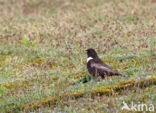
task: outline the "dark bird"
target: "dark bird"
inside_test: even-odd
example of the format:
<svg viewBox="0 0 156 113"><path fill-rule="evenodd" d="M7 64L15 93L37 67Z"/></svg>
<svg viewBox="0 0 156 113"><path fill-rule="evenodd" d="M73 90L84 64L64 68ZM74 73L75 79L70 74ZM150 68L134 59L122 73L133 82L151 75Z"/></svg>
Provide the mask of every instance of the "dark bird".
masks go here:
<svg viewBox="0 0 156 113"><path fill-rule="evenodd" d="M90 48L86 50L87 52L88 57L87 60L87 68L89 72L93 77L97 77L98 79L98 77L105 78L108 76L116 76L114 75L119 76L126 76L126 75L116 72L101 60L98 56L95 50L91 48Z"/></svg>

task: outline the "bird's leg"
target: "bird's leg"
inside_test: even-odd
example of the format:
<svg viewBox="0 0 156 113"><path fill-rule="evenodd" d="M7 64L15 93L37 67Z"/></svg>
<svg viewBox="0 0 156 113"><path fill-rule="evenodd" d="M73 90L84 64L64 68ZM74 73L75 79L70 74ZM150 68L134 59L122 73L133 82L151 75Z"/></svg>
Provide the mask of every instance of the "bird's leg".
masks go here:
<svg viewBox="0 0 156 113"><path fill-rule="evenodd" d="M95 69L95 76L98 82L101 78L102 77L98 75L97 69Z"/></svg>
<svg viewBox="0 0 156 113"><path fill-rule="evenodd" d="M101 80L101 76L98 76L97 79L97 81L100 81Z"/></svg>
<svg viewBox="0 0 156 113"><path fill-rule="evenodd" d="M104 74L104 79L107 79L107 75L105 71Z"/></svg>
<svg viewBox="0 0 156 113"><path fill-rule="evenodd" d="M95 69L95 76L97 79L97 69Z"/></svg>

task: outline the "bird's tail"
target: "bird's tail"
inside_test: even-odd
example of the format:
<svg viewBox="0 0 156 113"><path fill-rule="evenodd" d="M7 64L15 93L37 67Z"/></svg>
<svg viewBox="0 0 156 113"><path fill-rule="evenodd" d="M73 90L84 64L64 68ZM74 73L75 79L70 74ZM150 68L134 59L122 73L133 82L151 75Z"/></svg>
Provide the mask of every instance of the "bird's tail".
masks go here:
<svg viewBox="0 0 156 113"><path fill-rule="evenodd" d="M128 75L116 72L115 75L119 76L128 77Z"/></svg>

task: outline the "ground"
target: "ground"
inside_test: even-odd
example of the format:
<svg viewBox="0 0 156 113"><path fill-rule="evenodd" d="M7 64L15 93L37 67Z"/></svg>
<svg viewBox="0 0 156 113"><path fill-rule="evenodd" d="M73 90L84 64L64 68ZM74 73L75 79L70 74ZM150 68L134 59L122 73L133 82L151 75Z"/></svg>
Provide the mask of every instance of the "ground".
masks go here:
<svg viewBox="0 0 156 113"><path fill-rule="evenodd" d="M0 0L0 112L4 113L8 112L13 113L26 112L59 113L89 113L91 112L96 113L129 112L121 110L124 101L130 105L132 101L137 104L141 103L148 104L154 104L156 110L156 82L149 82L153 79L155 81L156 69L156 5L155 0L98 0L45 0L23 0L19 1L15 0ZM87 56L85 50L88 48L94 48L98 53L101 59L115 70L128 75L128 77L111 77L104 80L96 80L92 79L86 83L81 82L84 78L90 76L86 68L86 62ZM146 84L145 87L141 87L134 84ZM125 84L131 84L130 87L121 85L120 83ZM148 83L144 82L145 79L149 79Z"/></svg>

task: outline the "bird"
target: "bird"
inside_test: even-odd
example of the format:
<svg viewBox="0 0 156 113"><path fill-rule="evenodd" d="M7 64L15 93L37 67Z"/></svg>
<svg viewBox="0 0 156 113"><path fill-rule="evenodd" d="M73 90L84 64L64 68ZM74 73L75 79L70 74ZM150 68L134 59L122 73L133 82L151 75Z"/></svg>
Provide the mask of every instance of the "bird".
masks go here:
<svg viewBox="0 0 156 113"><path fill-rule="evenodd" d="M97 52L92 48L90 48L86 50L87 52L87 57L88 55L87 62L87 68L89 73L94 77L99 78L99 77L104 79L108 77L106 76L122 76L126 77L127 76L123 74L115 71L106 64L99 58Z"/></svg>

